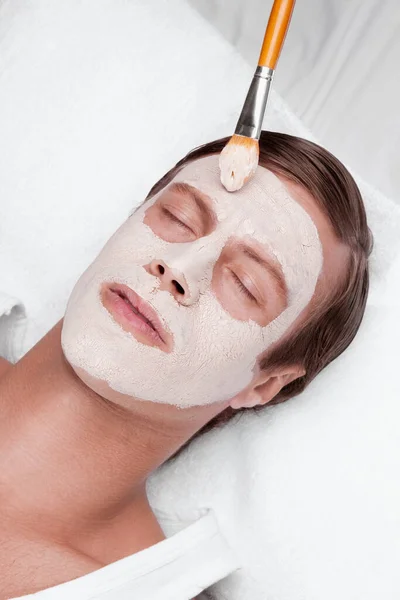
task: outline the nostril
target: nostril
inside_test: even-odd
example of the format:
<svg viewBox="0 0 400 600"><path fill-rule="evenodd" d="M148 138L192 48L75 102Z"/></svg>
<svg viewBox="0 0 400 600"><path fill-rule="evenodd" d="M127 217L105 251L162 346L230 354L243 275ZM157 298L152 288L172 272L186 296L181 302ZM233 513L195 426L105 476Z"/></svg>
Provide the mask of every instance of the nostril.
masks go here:
<svg viewBox="0 0 400 600"><path fill-rule="evenodd" d="M183 295L185 292L184 288L175 280L172 280L172 284L173 283L175 287L178 292L179 293Z"/></svg>
<svg viewBox="0 0 400 600"><path fill-rule="evenodd" d="M158 270L161 275L164 274L165 270L165 269L162 265L158 265Z"/></svg>

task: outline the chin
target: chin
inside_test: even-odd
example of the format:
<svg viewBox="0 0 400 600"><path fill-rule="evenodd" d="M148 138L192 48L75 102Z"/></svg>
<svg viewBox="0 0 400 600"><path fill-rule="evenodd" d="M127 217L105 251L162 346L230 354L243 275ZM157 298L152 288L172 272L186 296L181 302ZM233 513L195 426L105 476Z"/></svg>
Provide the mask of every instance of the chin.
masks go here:
<svg viewBox="0 0 400 600"><path fill-rule="evenodd" d="M136 400L132 397L118 392L109 387L108 383L89 374L83 368L74 366L75 365L69 364L77 376L87 388L97 396L110 402L117 405L122 406L128 409L132 407L132 403Z"/></svg>

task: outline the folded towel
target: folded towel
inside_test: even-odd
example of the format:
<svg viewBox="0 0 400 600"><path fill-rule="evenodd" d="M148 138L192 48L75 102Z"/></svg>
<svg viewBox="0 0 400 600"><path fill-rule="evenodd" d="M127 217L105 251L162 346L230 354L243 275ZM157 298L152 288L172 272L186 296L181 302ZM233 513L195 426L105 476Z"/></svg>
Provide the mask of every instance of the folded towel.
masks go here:
<svg viewBox="0 0 400 600"><path fill-rule="evenodd" d="M0 291L0 357L6 358L12 362L16 361L23 350L23 343L26 321L25 309L20 301Z"/></svg>
<svg viewBox="0 0 400 600"><path fill-rule="evenodd" d="M375 599L396 600L400 595L400 485L398 475L400 464L400 446L398 428L400 417L398 371L398 341L400 334L400 311L398 307L385 308L369 306L365 322L350 349L324 371L301 396L255 415L249 412L221 429L209 432L190 445L183 453L152 476L148 486L150 503L178 514L194 507L214 507L224 536L239 554L242 569L211 588L212 597L225 600L334 600Z"/></svg>
<svg viewBox="0 0 400 600"><path fill-rule="evenodd" d="M252 71L218 34L181 0L143 3L139 0L75 0L59 4L50 0L4 0L0 4L0 146L2 211L0 225L0 259L1 289L24 303L28 317L23 352L28 349L61 317L74 282L106 240L160 176L193 146L232 133ZM400 210L388 199L362 182L362 188L375 241L371 301L362 330L349 351L326 370L301 397L254 418L250 413L225 429L208 434L154 476L148 487L152 503L161 509L179 515L198 506L213 507L226 537L239 551L245 568L212 590L216 597L245 600L354 599L390 598L389 584L399 596L400 585L394 574L399 559L400 521L399 517L400 493L397 482L399 447L397 424L399 418L396 349L390 355L389 345L395 338L396 309L383 308L389 271L395 278L394 265L399 249ZM299 121L276 94L272 94L265 126L309 137Z"/></svg>

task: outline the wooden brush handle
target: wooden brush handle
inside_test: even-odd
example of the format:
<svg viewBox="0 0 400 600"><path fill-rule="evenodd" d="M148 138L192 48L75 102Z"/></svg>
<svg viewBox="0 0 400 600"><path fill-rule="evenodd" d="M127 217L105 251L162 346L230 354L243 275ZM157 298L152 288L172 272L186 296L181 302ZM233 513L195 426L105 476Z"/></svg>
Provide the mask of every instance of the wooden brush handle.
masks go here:
<svg viewBox="0 0 400 600"><path fill-rule="evenodd" d="M271 11L260 54L258 65L275 69L285 38L290 22L291 17L295 2L295 0L275 0Z"/></svg>

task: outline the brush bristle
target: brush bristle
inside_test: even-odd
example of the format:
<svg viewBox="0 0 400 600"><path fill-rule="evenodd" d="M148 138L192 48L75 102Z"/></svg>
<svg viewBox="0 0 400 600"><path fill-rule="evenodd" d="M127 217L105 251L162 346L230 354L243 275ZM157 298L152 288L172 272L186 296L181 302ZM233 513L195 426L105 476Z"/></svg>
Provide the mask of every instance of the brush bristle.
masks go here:
<svg viewBox="0 0 400 600"><path fill-rule="evenodd" d="M241 189L246 182L254 175L258 165L259 157L259 147L258 140L240 135L234 134L222 151L219 158L219 163L221 174L221 182L228 191L232 192Z"/></svg>

